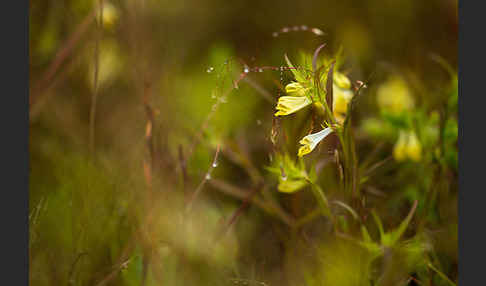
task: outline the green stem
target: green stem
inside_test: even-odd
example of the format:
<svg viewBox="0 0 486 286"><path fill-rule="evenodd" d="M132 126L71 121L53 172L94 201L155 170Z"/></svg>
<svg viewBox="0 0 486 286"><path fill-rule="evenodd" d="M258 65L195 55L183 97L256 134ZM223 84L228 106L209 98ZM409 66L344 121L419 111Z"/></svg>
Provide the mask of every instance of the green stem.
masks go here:
<svg viewBox="0 0 486 286"><path fill-rule="evenodd" d="M449 283L450 285L455 286L457 285L452 281L443 273L437 269L429 262L428 264L427 262L427 266L437 273L440 277Z"/></svg>
<svg viewBox="0 0 486 286"><path fill-rule="evenodd" d="M314 196L315 197L323 215L330 217L332 216L330 210L328 201L321 188L317 185L312 182L313 181L308 180L311 185L311 189Z"/></svg>

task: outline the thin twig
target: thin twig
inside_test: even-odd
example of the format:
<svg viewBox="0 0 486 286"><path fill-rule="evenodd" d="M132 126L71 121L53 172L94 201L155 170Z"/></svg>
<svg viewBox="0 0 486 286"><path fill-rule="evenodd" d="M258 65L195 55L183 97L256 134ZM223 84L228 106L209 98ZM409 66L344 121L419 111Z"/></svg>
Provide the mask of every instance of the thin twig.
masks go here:
<svg viewBox="0 0 486 286"><path fill-rule="evenodd" d="M237 219L243 212L248 206L252 198L261 188L257 188L253 188L244 199L243 202L238 209L235 210L228 221L224 228L223 227L221 238L224 237L231 227L236 221Z"/></svg>
<svg viewBox="0 0 486 286"><path fill-rule="evenodd" d="M368 176L375 170L382 166L388 162L392 159L392 156L388 156L388 157L374 164L364 172L363 176Z"/></svg>
<svg viewBox="0 0 486 286"><path fill-rule="evenodd" d="M54 59L49 66L39 81L35 84L33 89L31 90L31 94L29 99L30 111L35 105L38 100L33 100L38 97L39 97L46 88L50 86L52 79L56 73L59 68L64 62L71 54L75 47L82 37L86 32L91 24L96 18L97 7L95 7L92 12L87 15L84 19L76 28L74 32L62 47L57 53Z"/></svg>
<svg viewBox="0 0 486 286"><path fill-rule="evenodd" d="M220 149L220 145L218 144L213 160L208 170L205 174L203 179L198 186L191 196L187 204L186 208L186 212L190 211L195 200L200 193L202 191L205 184L209 179L210 181L212 171L217 165L218 153L219 155Z"/></svg>
<svg viewBox="0 0 486 286"><path fill-rule="evenodd" d="M275 100L271 93L269 92L265 89L259 84L255 81L250 78L251 77L247 77L243 79L246 82L251 86L266 100L270 103L273 104L275 103Z"/></svg>
<svg viewBox="0 0 486 286"><path fill-rule="evenodd" d="M276 204L270 201L264 200L260 198L256 197L252 197L251 202L266 212L278 218L287 225L294 228L295 223L295 219L289 215ZM229 184L221 180L216 179L212 179L209 183L216 189L226 194L239 199L244 200L247 196L250 191L246 191L235 186Z"/></svg>

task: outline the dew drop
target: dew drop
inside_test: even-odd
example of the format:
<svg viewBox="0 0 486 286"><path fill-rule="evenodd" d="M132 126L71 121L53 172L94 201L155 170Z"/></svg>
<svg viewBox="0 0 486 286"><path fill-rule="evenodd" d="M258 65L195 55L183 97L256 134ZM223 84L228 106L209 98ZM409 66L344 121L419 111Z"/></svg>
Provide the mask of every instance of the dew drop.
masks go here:
<svg viewBox="0 0 486 286"><path fill-rule="evenodd" d="M321 30L317 28L312 28L311 31L315 34L321 36L319 35L324 35L324 32Z"/></svg>
<svg viewBox="0 0 486 286"><path fill-rule="evenodd" d="M215 168L218 166L218 162L213 162L212 167Z"/></svg>
<svg viewBox="0 0 486 286"><path fill-rule="evenodd" d="M206 71L208 72L206 73L210 73L214 71L214 67L210 67L209 68L208 67Z"/></svg>
<svg viewBox="0 0 486 286"><path fill-rule="evenodd" d="M293 31L298 31L299 29L299 27L298 26L294 26L293 28L292 26Z"/></svg>
<svg viewBox="0 0 486 286"><path fill-rule="evenodd" d="M209 173L207 173L205 177L206 180L210 180L211 178L211 174Z"/></svg>
<svg viewBox="0 0 486 286"><path fill-rule="evenodd" d="M288 175L282 175L281 177L282 181L286 181L288 177L286 176Z"/></svg>
<svg viewBox="0 0 486 286"><path fill-rule="evenodd" d="M278 32L273 32L272 35L274 37L278 37Z"/></svg>
<svg viewBox="0 0 486 286"><path fill-rule="evenodd" d="M245 67L244 69L244 73L249 73L250 71L248 67Z"/></svg>
<svg viewBox="0 0 486 286"><path fill-rule="evenodd" d="M261 125L262 123L262 121L258 119L256 122L257 122L257 125Z"/></svg>
<svg viewBox="0 0 486 286"><path fill-rule="evenodd" d="M285 33L289 32L289 28L285 27L283 28L282 28L281 32L284 33Z"/></svg>
<svg viewBox="0 0 486 286"><path fill-rule="evenodd" d="M302 25L300 28L301 30L305 31L309 28L305 25Z"/></svg>
<svg viewBox="0 0 486 286"><path fill-rule="evenodd" d="M263 72L263 70L264 69L260 68L259 67L258 72Z"/></svg>

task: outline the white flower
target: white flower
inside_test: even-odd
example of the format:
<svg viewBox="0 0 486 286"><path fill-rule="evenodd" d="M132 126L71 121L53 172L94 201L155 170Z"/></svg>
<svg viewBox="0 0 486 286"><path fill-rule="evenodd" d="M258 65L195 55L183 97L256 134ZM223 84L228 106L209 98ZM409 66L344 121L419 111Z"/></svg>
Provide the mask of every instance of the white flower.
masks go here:
<svg viewBox="0 0 486 286"><path fill-rule="evenodd" d="M299 148L298 152L298 156L301 157L311 152L317 145L317 144L330 134L333 130L329 127L328 127L318 132L308 135L301 139L299 143L303 145Z"/></svg>

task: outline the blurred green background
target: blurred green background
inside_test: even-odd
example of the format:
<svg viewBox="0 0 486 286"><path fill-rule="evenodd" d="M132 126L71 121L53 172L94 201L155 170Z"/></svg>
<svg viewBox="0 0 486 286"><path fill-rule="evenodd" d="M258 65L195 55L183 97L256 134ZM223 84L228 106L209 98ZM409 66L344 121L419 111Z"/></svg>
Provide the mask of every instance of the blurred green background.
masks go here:
<svg viewBox="0 0 486 286"><path fill-rule="evenodd" d="M457 73L457 0L278 1L106 0L100 18L99 1L78 0L58 1L30 1L30 132L29 269L31 285L373 285L366 269L370 259L344 241L326 236L330 224L323 218L314 219L302 228L291 228L286 220L304 216L314 209L312 197L306 191L290 195L277 192L277 179L265 168L271 164L273 115L280 88L292 80L292 73L269 70L253 71L254 67L285 65L284 54L298 64L302 53L312 54L321 43L328 43L322 53L332 55L342 46L349 78L368 82L353 119L360 161L373 164L392 155L403 119L387 115L377 99L378 88L392 76L403 78L415 103L409 114L418 124L418 134L423 150L421 162L400 162L396 160L382 168L363 185L371 194L366 203L378 210L386 230L395 227L404 219L413 200L420 200L413 233L426 237L433 247L428 257L438 271L422 266L426 254L407 261L383 262L379 272L391 264L406 269L402 283L382 278L380 285L420 285L407 277L422 279L421 285L451 285L457 278L457 82L451 74ZM291 134L305 135L303 116L296 116L292 122L282 122ZM331 189L336 186L337 172L327 166L320 180ZM246 206L244 197L263 184L264 191ZM286 145L295 160L297 138ZM253 70L232 89L246 66ZM324 147L313 159L331 157ZM319 28L325 35L315 35L310 28ZM190 200L196 190L200 190L196 199ZM194 205L186 212L189 200Z"/></svg>

